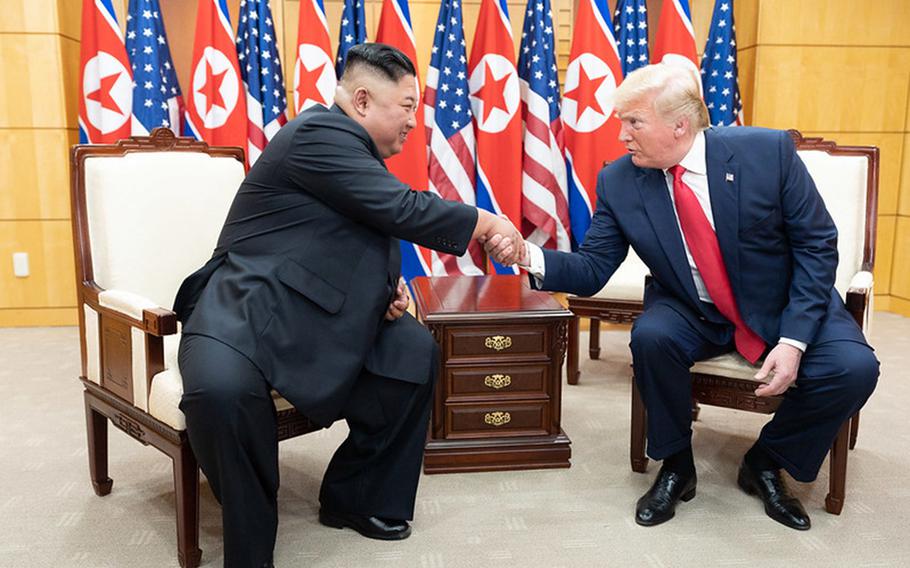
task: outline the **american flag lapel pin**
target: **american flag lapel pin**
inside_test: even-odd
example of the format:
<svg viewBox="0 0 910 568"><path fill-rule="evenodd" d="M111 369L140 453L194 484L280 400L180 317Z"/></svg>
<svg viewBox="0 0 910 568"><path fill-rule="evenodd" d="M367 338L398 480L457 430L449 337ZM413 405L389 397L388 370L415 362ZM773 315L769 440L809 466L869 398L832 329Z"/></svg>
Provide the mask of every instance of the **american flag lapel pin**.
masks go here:
<svg viewBox="0 0 910 568"><path fill-rule="evenodd" d="M734 174L729 172L725 174L725 181L728 182L733 182L734 180Z"/></svg>

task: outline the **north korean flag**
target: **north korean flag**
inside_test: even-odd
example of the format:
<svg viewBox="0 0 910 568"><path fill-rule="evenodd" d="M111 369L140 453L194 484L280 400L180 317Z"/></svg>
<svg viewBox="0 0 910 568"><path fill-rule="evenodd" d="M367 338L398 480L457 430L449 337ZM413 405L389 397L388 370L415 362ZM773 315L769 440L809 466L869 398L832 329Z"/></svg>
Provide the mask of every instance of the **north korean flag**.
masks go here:
<svg viewBox="0 0 910 568"><path fill-rule="evenodd" d="M521 218L522 140L520 106L520 87L515 61L514 48L506 0L482 0L479 16L469 61L469 84L476 136L476 181L477 205L497 214L504 214L515 224L520 226ZM499 266L494 263L497 273L516 273L516 268ZM441 77L446 74L446 69L440 69Z"/></svg>
<svg viewBox="0 0 910 568"><path fill-rule="evenodd" d="M569 187L569 209L573 249L581 244L590 225L596 202L596 179L605 162L614 160L625 153L625 148L619 141L620 122L615 116L613 105L614 92L622 79L621 65L606 0L579 0L569 62L566 73L562 107L562 117L565 128L565 140Z"/></svg>
<svg viewBox="0 0 910 568"><path fill-rule="evenodd" d="M247 119L245 89L241 77L226 0L199 0L191 72L191 85L188 95L185 133L214 145L238 146L243 148L247 147Z"/></svg>
<svg viewBox="0 0 910 568"><path fill-rule="evenodd" d="M690 9L688 0L665 0L662 7L652 51L652 64L660 62L682 66L691 70L701 89L700 73Z"/></svg>
<svg viewBox="0 0 910 568"><path fill-rule="evenodd" d="M110 0L83 0L81 56L80 61L81 77L79 107L79 131L81 143L111 143L131 135L133 78L122 35Z"/></svg>
<svg viewBox="0 0 910 568"><path fill-rule="evenodd" d="M327 107L332 106L337 82L323 0L301 0L299 8L299 21L294 80L294 102L295 112L299 113L315 104L320 104Z"/></svg>
<svg viewBox="0 0 910 568"><path fill-rule="evenodd" d="M422 106L418 103L419 112L416 113L416 127L409 132L408 137L400 153L385 160L387 166L392 173L411 188L422 191L428 189L428 174L427 145ZM419 69L414 38L407 0L383 0L382 8L376 38L377 42L391 45L399 49L410 58L416 69ZM408 242L401 241L402 261L402 275L409 280L415 276L431 274L432 258L430 251ZM422 91L418 74L418 96Z"/></svg>

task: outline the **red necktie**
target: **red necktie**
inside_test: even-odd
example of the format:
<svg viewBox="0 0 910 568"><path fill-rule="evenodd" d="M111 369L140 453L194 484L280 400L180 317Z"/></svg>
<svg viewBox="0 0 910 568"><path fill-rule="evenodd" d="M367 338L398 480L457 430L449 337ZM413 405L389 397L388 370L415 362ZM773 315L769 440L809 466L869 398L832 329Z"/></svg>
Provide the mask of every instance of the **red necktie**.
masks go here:
<svg viewBox="0 0 910 568"><path fill-rule="evenodd" d="M766 347L765 343L742 319L734 298L728 274L722 258L716 234L691 188L682 181L682 175L686 170L681 166L677 165L668 169L673 177L673 192L676 209L684 238L710 296L720 313L735 325L734 340L737 351L746 359L753 364L760 358Z"/></svg>

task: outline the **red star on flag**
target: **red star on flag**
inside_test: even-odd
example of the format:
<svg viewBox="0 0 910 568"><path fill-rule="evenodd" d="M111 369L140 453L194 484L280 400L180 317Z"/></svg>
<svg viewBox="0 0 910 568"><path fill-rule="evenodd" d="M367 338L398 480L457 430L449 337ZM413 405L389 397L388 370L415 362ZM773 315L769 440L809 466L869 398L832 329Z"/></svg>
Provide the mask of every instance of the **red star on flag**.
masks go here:
<svg viewBox="0 0 910 568"><path fill-rule="evenodd" d="M311 70L307 70L305 65L301 64L301 72L297 89L299 105L303 105L307 99L313 100L319 103L325 104L329 101L324 100L322 95L318 88L318 81L326 64L323 63Z"/></svg>
<svg viewBox="0 0 910 568"><path fill-rule="evenodd" d="M490 66L486 63L485 70L485 76L483 86L475 92L475 96L483 102L483 122L486 122L491 112L495 108L499 108L508 113L508 110L506 105L504 91L509 76L508 72L499 79L495 79Z"/></svg>
<svg viewBox="0 0 910 568"><path fill-rule="evenodd" d="M111 91L114 85L119 79L122 73L118 72L117 73L101 78L99 88L85 95L87 99L99 102L103 108L113 111L121 115L125 113L122 110L111 95Z"/></svg>
<svg viewBox="0 0 910 568"><path fill-rule="evenodd" d="M226 109L226 106L220 92L221 86L227 73L227 69L217 74L214 73L210 62L206 59L206 80L204 85L196 91L206 96L206 114L208 114L213 106L219 106Z"/></svg>
<svg viewBox="0 0 910 568"><path fill-rule="evenodd" d="M579 65L579 79L578 84L575 89L565 92L563 96L576 101L576 121L578 121L586 109L590 108L599 114L604 114L602 109L597 100L595 94L605 79L607 75L592 79L587 75L584 66Z"/></svg>

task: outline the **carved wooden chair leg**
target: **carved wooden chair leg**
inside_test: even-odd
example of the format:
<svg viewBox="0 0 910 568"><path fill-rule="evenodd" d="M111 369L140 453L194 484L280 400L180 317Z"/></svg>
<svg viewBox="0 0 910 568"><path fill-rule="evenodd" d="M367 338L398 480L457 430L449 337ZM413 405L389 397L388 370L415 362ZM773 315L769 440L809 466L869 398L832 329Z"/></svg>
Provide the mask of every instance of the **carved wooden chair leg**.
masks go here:
<svg viewBox="0 0 910 568"><path fill-rule="evenodd" d="M589 354L591 359L599 359L600 351L600 319L591 318L590 321L589 348Z"/></svg>
<svg viewBox="0 0 910 568"><path fill-rule="evenodd" d="M860 412L858 411L850 420L850 428L849 449L854 449L857 441L858 432L860 417Z"/></svg>
<svg viewBox="0 0 910 568"><path fill-rule="evenodd" d="M639 473L643 473L647 470L648 460L645 454L646 434L646 410L633 376L632 384L631 411L631 433L630 456L631 466L632 470Z"/></svg>
<svg viewBox="0 0 910 568"><path fill-rule="evenodd" d="M188 442L184 440L173 456L173 464L176 495L178 560L182 568L197 568L200 564L202 552L199 546L199 470L197 462Z"/></svg>
<svg viewBox="0 0 910 568"><path fill-rule="evenodd" d="M825 508L829 513L837 515L841 513L844 504L848 447L849 443L850 419L842 425L832 446L829 458L830 464L830 478L829 491L825 501Z"/></svg>
<svg viewBox="0 0 910 568"><path fill-rule="evenodd" d="M89 391L84 391L85 412L87 423L87 435L90 476L94 491L99 496L104 496L110 493L112 486L112 480L108 475L108 420L106 416L94 409Z"/></svg>
<svg viewBox="0 0 910 568"><path fill-rule="evenodd" d="M580 346L579 319L578 315L574 315L569 321L567 345L567 361L566 365L567 375L567 383L573 385L578 384L580 375L579 366L579 348Z"/></svg>

